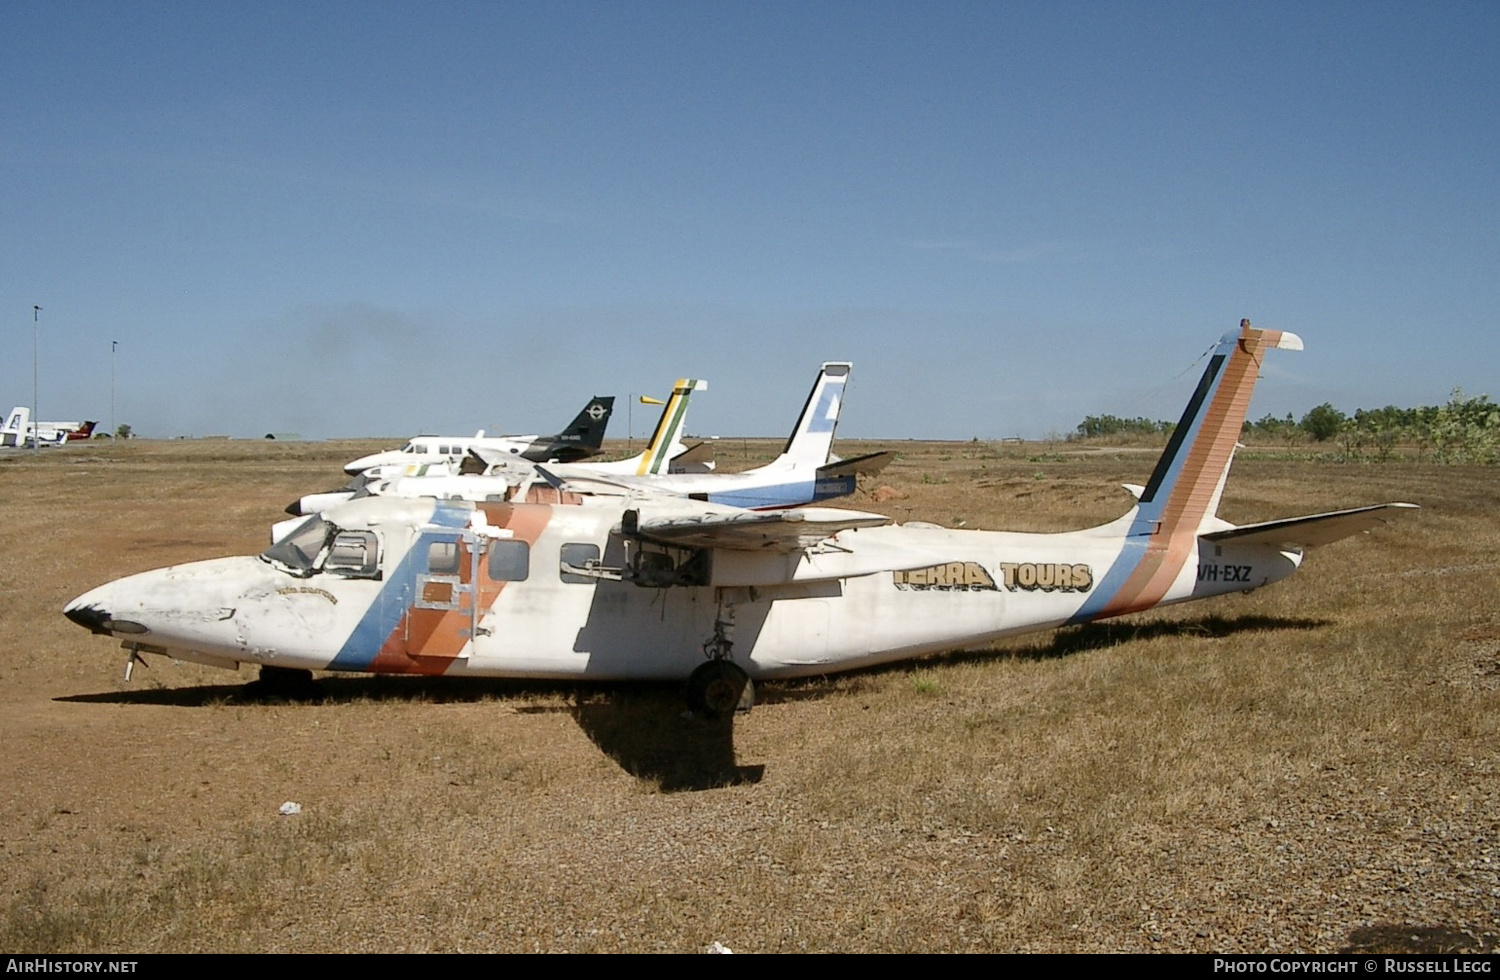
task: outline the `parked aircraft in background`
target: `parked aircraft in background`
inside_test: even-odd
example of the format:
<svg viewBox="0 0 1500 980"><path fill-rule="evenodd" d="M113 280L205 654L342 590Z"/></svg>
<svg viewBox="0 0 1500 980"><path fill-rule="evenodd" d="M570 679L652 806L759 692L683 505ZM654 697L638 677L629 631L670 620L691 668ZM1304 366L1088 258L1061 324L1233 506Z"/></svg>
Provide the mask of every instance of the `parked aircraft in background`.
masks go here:
<svg viewBox="0 0 1500 980"><path fill-rule="evenodd" d="M708 390L708 381L696 379L679 379L675 383L645 450L638 455L621 460L569 464L594 473L649 475L711 469L712 464L703 462L702 443L690 448L682 443L689 403L693 392ZM476 448L474 455L488 465L504 462L503 458L484 448Z"/></svg>
<svg viewBox="0 0 1500 980"><path fill-rule="evenodd" d="M481 428L474 437L417 436L400 449L368 455L349 462L343 469L352 476L378 466L400 466L429 464L443 462L455 465L462 461L471 450L480 450L500 456L538 462L583 460L600 452L605 430L612 411L614 397L595 396L564 430L554 435L486 436Z"/></svg>
<svg viewBox="0 0 1500 980"><path fill-rule="evenodd" d="M439 497L444 499L495 500L526 499L528 487L541 480L534 464L473 447L457 465L446 460L401 466L389 464L372 466L342 488L303 496L284 509L293 516L311 515L361 496ZM662 413L646 449L635 457L611 462L571 464L595 473L648 474L668 471L679 466L709 468L713 464L692 459L703 444L686 449L680 441L692 392L707 389L707 380L679 379L663 406ZM273 527L273 540L287 529L284 522Z"/></svg>
<svg viewBox="0 0 1500 980"><path fill-rule="evenodd" d="M752 680L823 674L991 642L998 638L1264 586L1293 574L1309 549L1370 528L1410 504L1386 504L1236 527L1215 515L1264 352L1302 348L1295 334L1253 329L1246 320L1218 344L1171 440L1128 514L1093 529L1052 534L946 529L928 524L893 526L881 515L819 508L756 512L681 497L590 497L575 505L376 498L356 500L312 518L257 557L221 558L138 574L97 587L66 604L65 615L84 628L120 639L131 657L158 654L217 666L262 665L260 685L297 693L312 683L310 670L554 678L686 680L693 709L710 715L748 706Z"/></svg>
<svg viewBox="0 0 1500 980"><path fill-rule="evenodd" d="M849 362L824 362L780 456L768 464L738 473L652 473L641 475L602 473L604 467L590 464L548 465L540 468L559 488L580 492L609 492L609 487L632 492L664 493L749 509L768 509L798 506L853 494L859 473L876 474L894 458L890 452L870 454L853 459L838 460L830 454L852 366Z"/></svg>
<svg viewBox="0 0 1500 980"><path fill-rule="evenodd" d="M4 425L0 430L0 447L25 447L31 445L34 438L40 446L57 446L73 441L83 441L90 438L96 425L94 421L42 422L33 423L30 419L30 408L18 406L11 410Z"/></svg>
<svg viewBox="0 0 1500 980"><path fill-rule="evenodd" d="M310 514L361 494L489 501L558 502L558 491L570 497L592 494L621 495L668 494L750 509L768 509L800 506L854 493L859 473L876 473L891 461L892 453L880 453L830 462L832 445L851 369L848 362L825 362L819 373L781 454L769 464L734 474L666 472L665 446L674 445L685 416L688 396L707 383L685 379L677 384L647 451L632 459L611 463L594 463L517 465L478 450L474 454L491 463L482 475L453 475L424 468L392 478L372 480L359 489L305 496L286 509L293 515ZM537 493L539 477L552 486L552 494ZM287 530L279 524L272 534Z"/></svg>

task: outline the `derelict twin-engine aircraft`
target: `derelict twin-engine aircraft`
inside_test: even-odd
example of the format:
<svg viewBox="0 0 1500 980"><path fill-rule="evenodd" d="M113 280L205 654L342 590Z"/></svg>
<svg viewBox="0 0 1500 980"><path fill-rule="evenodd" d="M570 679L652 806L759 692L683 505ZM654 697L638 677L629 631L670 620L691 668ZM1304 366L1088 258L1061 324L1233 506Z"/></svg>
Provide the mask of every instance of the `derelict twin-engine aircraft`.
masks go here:
<svg viewBox="0 0 1500 980"><path fill-rule="evenodd" d="M594 396L565 429L555 435L485 436L483 428L472 437L416 436L400 449L363 456L344 465L345 472L354 475L378 466L402 466L441 463L457 464L472 450L478 449L500 456L537 462L582 460L600 453L607 424L612 412L614 397Z"/></svg>
<svg viewBox="0 0 1500 980"><path fill-rule="evenodd" d="M893 526L881 515L821 508L756 512L677 497L590 497L572 505L365 497L314 517L258 557L219 558L133 575L95 588L66 605L67 618L93 631L120 639L132 658L153 653L223 667L260 663L263 684L310 684L310 670L508 677L685 680L694 710L710 715L748 706L752 680L818 675L982 644L1009 635L1085 622L1267 585L1295 572L1308 549L1368 529L1407 504L1388 504L1236 527L1215 515L1263 356L1268 349L1301 349L1295 334L1254 329L1246 322L1218 344L1177 428L1133 508L1119 519L1093 529L1051 534L946 529L929 525Z"/></svg>

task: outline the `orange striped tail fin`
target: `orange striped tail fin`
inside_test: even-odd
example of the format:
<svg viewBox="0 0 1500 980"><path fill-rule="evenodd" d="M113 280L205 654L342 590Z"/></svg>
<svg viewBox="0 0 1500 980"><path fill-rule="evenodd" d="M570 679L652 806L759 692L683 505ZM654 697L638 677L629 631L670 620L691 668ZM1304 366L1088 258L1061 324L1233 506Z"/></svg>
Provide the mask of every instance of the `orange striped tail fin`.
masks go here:
<svg viewBox="0 0 1500 980"><path fill-rule="evenodd" d="M1074 623L1150 608L1162 599L1194 550L1204 521L1213 514L1238 441L1265 352L1271 349L1302 350L1302 340L1292 332L1256 330L1244 319L1238 333L1227 333L1215 348L1208 365L1143 493L1127 534L1125 548L1074 619Z"/></svg>

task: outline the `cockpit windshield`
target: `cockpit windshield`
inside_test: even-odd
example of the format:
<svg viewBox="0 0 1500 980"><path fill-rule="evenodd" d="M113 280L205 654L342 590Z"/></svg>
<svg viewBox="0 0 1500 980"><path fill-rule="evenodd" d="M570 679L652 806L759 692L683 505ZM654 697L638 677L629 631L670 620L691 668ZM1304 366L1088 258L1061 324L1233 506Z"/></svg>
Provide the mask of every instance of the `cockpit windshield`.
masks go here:
<svg viewBox="0 0 1500 980"><path fill-rule="evenodd" d="M337 528L318 515L313 515L261 554L263 559L283 567L302 578L312 575L317 561Z"/></svg>

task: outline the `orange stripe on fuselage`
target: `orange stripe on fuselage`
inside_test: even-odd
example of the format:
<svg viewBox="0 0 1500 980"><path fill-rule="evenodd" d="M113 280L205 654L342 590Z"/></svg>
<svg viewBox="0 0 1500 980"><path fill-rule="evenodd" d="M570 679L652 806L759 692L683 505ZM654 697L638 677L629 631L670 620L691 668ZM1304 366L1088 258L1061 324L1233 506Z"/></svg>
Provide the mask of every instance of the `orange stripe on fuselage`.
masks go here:
<svg viewBox="0 0 1500 980"><path fill-rule="evenodd" d="M470 639L465 633L494 603L508 582L489 579L487 563L478 562L479 578L474 595L478 615L468 608L445 610L408 608L368 669L373 672L405 673L431 675L442 674L451 668ZM490 526L509 529L515 538L534 546L550 519L552 507L544 505L483 502L474 506L484 513ZM460 541L459 574L461 584L471 584L472 556L467 543ZM423 650L421 655L410 655L409 649Z"/></svg>
<svg viewBox="0 0 1500 980"><path fill-rule="evenodd" d="M1160 521L1139 564L1097 618L1124 614L1149 608L1160 602L1197 546L1197 536L1223 472L1231 461L1259 372L1263 352L1277 344L1282 332L1245 329L1225 368L1183 466L1164 505Z"/></svg>

